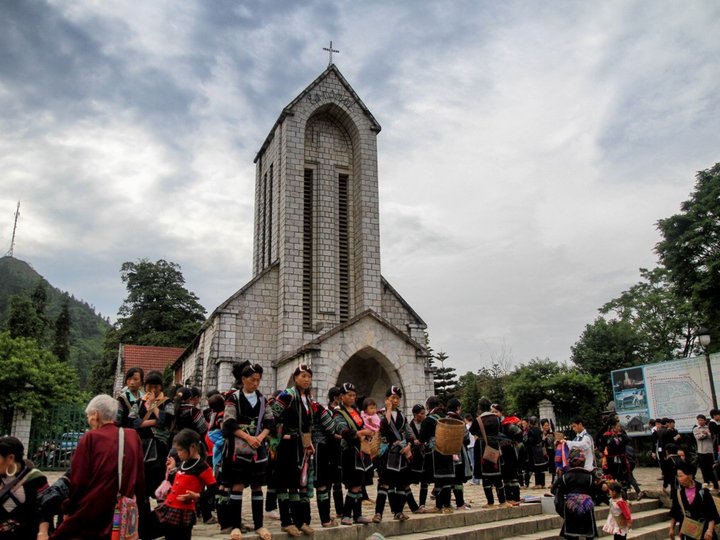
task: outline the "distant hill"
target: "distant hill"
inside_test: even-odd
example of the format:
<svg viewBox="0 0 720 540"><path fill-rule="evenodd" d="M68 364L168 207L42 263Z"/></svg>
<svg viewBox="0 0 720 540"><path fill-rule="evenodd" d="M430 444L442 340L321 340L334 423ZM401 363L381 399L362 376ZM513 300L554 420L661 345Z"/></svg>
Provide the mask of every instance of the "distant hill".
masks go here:
<svg viewBox="0 0 720 540"><path fill-rule="evenodd" d="M31 267L27 262L8 256L0 258L0 329L4 329L8 315L11 297L23 292L32 293L40 280L44 283L47 293L47 306L45 315L52 325L57 317L64 301L68 297L71 320L71 342L70 362L77 371L81 390L88 390L90 385L89 378L93 368L101 359L105 334L111 325L105 320L86 302L76 299L71 295L54 287Z"/></svg>

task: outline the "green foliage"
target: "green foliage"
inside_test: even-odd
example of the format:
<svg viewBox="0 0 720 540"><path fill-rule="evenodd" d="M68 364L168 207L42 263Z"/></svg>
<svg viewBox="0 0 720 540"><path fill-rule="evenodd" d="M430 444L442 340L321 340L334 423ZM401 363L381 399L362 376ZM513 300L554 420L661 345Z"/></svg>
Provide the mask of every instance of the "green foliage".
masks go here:
<svg viewBox="0 0 720 540"><path fill-rule="evenodd" d="M66 299L55 322L52 350L58 360L65 362L69 361L70 351L70 335L71 321L69 309L69 301Z"/></svg>
<svg viewBox="0 0 720 540"><path fill-rule="evenodd" d="M162 260L153 263L143 258L136 263L124 262L121 268L121 278L127 289L128 295L119 310L119 318L114 328L107 332L103 348L102 359L93 372L93 381L95 392L111 392L116 368L119 345L124 344L175 347L187 346L196 335L205 319L205 309L199 304L197 296L184 287L185 281L179 266L175 263Z"/></svg>
<svg viewBox="0 0 720 540"><path fill-rule="evenodd" d="M42 333L38 330L32 334L38 338L38 344L42 346L53 347L53 340L44 321L57 321L67 303L70 322L69 341L69 364L76 372L81 391L89 390L92 371L101 358L104 334L111 325L93 310L89 304L77 300L72 296L53 287L25 262L11 257L0 257L0 329L11 330L10 314L13 297L22 295L28 303L22 308L31 321L30 326L43 325ZM37 319L37 308L44 309L43 319Z"/></svg>
<svg viewBox="0 0 720 540"><path fill-rule="evenodd" d="M578 341L571 348L572 353L571 360L583 373L600 377L609 389L611 385L610 371L644 363L643 349L644 345L644 336L628 322L623 320L607 320L599 316L594 323L588 325Z"/></svg>
<svg viewBox="0 0 720 540"><path fill-rule="evenodd" d="M644 342L638 351L643 363L666 360L679 357L687 357L693 352L694 332L698 325L698 316L688 298L677 294L669 280L669 273L664 267L658 267L652 270L640 269L642 281L625 291L617 298L605 304L599 311L604 314L615 313L619 320L626 322L641 336Z"/></svg>
<svg viewBox="0 0 720 540"><path fill-rule="evenodd" d="M482 397L487 397L492 403L506 403L506 398L505 387L509 378L507 371L499 363L493 363L490 368L484 367L475 372L468 372L459 378L458 392L460 396L463 411L471 413L475 413L477 409L477 402Z"/></svg>
<svg viewBox="0 0 720 540"><path fill-rule="evenodd" d="M3 400L0 401L0 411L4 412L17 408L24 411L41 412L50 402L55 404L71 401L73 393L67 390L76 386L75 373L66 363L58 361L49 351L41 349L34 340L20 337L14 338L7 332L0 332L0 385L4 390Z"/></svg>
<svg viewBox="0 0 720 540"><path fill-rule="evenodd" d="M190 343L197 333L205 319L205 310L200 304L196 295L185 288L185 281L178 264L159 259L155 264L143 258L136 263L126 262L121 266L121 278L128 291L128 295L119 311L118 328L121 342L139 345L168 346L185 346Z"/></svg>
<svg viewBox="0 0 720 540"><path fill-rule="evenodd" d="M22 337L40 341L44 333L44 321L37 313L34 305L30 298L24 294L19 294L12 297L10 301L10 307L8 320L6 326L13 338Z"/></svg>
<svg viewBox="0 0 720 540"><path fill-rule="evenodd" d="M597 377L547 359L534 359L529 364L519 366L507 379L505 387L506 397L506 413L518 413L521 416L538 413L538 403L545 398L552 402L558 418L567 418L577 415L581 415L589 426L596 426L599 422L600 413L604 408L607 398L606 388L601 380Z"/></svg>
<svg viewBox="0 0 720 540"><path fill-rule="evenodd" d="M116 327L111 327L106 333L102 351L101 361L94 366L91 386L95 393L103 393L112 394L119 350L120 340L119 333Z"/></svg>
<svg viewBox="0 0 720 540"><path fill-rule="evenodd" d="M456 369L451 367L445 367L445 363L448 359L448 355L443 352L438 352L435 356L435 360L439 362L442 366L435 370L434 377L434 389L435 395L439 397L445 402L456 395L458 383L456 373Z"/></svg>
<svg viewBox="0 0 720 540"><path fill-rule="evenodd" d="M679 294L688 297L693 307L699 313L699 318L714 336L710 346L711 351L720 351L720 162L711 168L697 173L695 188L689 199L681 204L681 212L670 217L658 221L657 226L664 238L654 247L664 267L669 271L670 279L677 288Z"/></svg>

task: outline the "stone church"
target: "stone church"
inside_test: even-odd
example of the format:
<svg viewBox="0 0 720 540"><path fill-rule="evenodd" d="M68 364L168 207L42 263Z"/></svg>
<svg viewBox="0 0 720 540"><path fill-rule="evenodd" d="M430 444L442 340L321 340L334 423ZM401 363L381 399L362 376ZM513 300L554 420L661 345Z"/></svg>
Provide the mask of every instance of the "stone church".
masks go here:
<svg viewBox="0 0 720 540"><path fill-rule="evenodd" d="M406 396L405 407L424 400L433 392L424 321L381 275L380 254L377 155L376 138L381 126L332 62L325 71L283 109L256 156L253 279L213 311L197 337L173 365L177 380L200 386L204 393L212 388L227 389L233 384L232 363L247 359L264 367L261 389L264 394L287 387L294 369L302 363L312 366L314 395L324 403L329 387L351 381L357 386L358 395L384 399L384 391L391 385L401 386Z"/></svg>

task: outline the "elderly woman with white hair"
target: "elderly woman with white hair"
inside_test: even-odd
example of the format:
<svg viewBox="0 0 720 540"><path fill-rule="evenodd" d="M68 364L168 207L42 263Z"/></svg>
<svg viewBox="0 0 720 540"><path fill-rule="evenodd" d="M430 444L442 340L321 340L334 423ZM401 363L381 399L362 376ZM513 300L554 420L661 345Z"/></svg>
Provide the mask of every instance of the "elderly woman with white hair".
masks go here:
<svg viewBox="0 0 720 540"><path fill-rule="evenodd" d="M119 404L115 398L103 394L93 398L85 409L90 430L80 440L73 457L69 476L70 486L70 496L63 506L63 513L67 516L54 533L51 539L107 539L111 538L113 517L118 492L127 497L135 497L139 502L144 495L143 453L139 437L133 429L124 428L122 483L118 486L119 429L115 423Z"/></svg>

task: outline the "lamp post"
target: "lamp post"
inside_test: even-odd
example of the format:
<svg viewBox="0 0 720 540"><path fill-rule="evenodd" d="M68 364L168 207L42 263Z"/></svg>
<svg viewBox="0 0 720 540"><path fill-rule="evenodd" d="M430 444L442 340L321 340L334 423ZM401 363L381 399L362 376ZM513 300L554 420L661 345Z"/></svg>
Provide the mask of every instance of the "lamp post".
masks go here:
<svg viewBox="0 0 720 540"><path fill-rule="evenodd" d="M713 408L714 410L718 407L713 375L709 352L709 347L711 340L711 336L709 332L706 328L702 327L697 330L696 335L703 349L705 356L706 364L708 372Z"/></svg>

